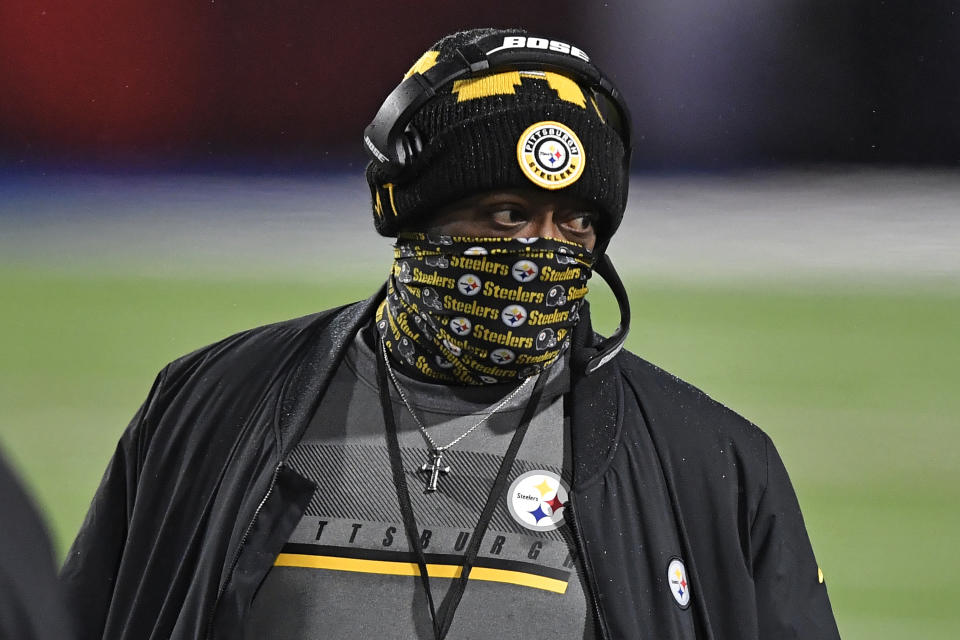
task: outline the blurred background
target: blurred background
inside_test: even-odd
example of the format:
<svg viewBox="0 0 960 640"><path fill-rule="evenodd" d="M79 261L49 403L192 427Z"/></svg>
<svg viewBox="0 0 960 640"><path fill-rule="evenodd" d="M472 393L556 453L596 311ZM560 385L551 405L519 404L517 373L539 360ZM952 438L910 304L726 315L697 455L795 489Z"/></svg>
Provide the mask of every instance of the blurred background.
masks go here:
<svg viewBox="0 0 960 640"><path fill-rule="evenodd" d="M385 277L390 244L372 233L360 135L383 99L418 55L443 34L462 27L518 25L581 45L620 86L633 110L635 168L626 222L610 247L630 290L635 319L629 347L749 417L772 435L792 475L844 638L955 638L958 631L960 504L960 372L960 9L955 2L692 0L527 3L489 0L474 7L437 0L366 3L231 1L3 0L0 11L0 442L44 510L61 556L71 542L120 433L165 362L229 333L368 296ZM602 328L616 326L615 306L599 281L591 295Z"/></svg>

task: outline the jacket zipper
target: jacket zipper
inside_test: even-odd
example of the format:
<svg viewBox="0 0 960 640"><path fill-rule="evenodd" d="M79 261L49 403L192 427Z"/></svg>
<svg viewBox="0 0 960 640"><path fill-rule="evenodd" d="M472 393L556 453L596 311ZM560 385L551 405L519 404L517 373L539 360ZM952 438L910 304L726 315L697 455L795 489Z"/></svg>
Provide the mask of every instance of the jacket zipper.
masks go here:
<svg viewBox="0 0 960 640"><path fill-rule="evenodd" d="M234 553L230 564L230 568L226 579L219 589L213 606L210 610L205 638L210 640L213 629L214 616L224 592L231 579L236 566L239 560L240 554L258 517L266 502L269 498L276 484L279 473L283 465L282 461L274 470L270 483L266 492L256 509L246 528Z"/></svg>
<svg viewBox="0 0 960 640"><path fill-rule="evenodd" d="M585 574L588 596L593 604L593 608L602 639L608 640L610 635L600 609L594 574L580 534L577 511L574 507L574 494L571 490L567 503L565 505L571 517L569 518L570 528Z"/></svg>

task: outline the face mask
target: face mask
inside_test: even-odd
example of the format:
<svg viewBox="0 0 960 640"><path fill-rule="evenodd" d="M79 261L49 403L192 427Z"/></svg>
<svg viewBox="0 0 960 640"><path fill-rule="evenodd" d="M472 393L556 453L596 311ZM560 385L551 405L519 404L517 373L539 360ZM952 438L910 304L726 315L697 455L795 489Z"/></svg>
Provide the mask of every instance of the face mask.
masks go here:
<svg viewBox="0 0 960 640"><path fill-rule="evenodd" d="M378 330L393 358L416 370L426 379L455 384L490 384L520 380L535 375L556 361L570 345L571 329L579 320L578 310L587 291L593 258L590 251L578 244L556 239L451 237L417 233L399 234L395 249L395 262L388 283L387 297L376 313Z"/></svg>

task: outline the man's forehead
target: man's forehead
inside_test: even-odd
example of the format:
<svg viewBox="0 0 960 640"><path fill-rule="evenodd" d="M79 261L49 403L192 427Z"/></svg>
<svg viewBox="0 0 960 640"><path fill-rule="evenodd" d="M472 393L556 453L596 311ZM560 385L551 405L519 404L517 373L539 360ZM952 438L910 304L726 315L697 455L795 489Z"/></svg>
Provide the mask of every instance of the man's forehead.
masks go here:
<svg viewBox="0 0 960 640"><path fill-rule="evenodd" d="M510 188L485 191L474 194L447 204L438 209L438 213L455 210L465 209L499 203L510 204L525 204L530 206L563 209L575 209L583 211L594 211L598 208L595 203L583 198L559 192L526 188Z"/></svg>

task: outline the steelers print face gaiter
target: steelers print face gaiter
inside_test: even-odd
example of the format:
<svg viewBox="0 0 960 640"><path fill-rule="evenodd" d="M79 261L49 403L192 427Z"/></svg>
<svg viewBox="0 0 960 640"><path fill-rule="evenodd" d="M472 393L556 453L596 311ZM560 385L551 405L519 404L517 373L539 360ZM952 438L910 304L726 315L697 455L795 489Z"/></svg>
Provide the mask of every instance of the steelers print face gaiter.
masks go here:
<svg viewBox="0 0 960 640"><path fill-rule="evenodd" d="M557 360L570 344L571 330L579 319L578 311L586 293L593 260L591 252L579 244L548 238L484 238L402 233L395 245L395 260L388 284L387 297L376 312L377 328L393 358L418 371L426 379L455 384L490 384L520 380L536 374Z"/></svg>

